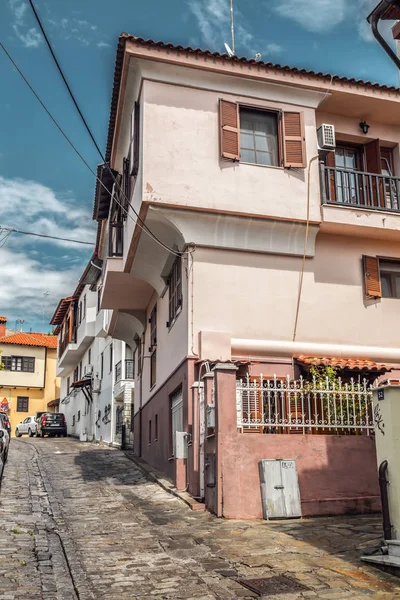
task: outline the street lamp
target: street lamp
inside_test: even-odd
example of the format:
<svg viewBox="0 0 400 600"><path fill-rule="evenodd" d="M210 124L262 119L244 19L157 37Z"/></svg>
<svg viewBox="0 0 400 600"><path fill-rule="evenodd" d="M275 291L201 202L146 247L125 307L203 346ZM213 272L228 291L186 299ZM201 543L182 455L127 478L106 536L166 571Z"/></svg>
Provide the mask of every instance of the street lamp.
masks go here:
<svg viewBox="0 0 400 600"><path fill-rule="evenodd" d="M381 20L391 20L395 21L400 20L400 0L381 0L367 18L367 21L370 23L372 32L375 38L400 71L400 59L393 50L380 33L378 29L378 25Z"/></svg>

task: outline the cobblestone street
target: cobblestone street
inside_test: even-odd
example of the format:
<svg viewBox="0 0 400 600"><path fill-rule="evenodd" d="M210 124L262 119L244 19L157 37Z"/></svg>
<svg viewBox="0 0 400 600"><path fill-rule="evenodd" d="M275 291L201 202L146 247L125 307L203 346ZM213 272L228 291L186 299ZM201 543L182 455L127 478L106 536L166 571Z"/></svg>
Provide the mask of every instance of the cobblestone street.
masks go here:
<svg viewBox="0 0 400 600"><path fill-rule="evenodd" d="M391 599L400 596L400 586L395 578L363 565L359 560L361 549L375 545L381 537L381 519L374 516L313 519L281 522L219 520L207 513L192 512L179 500L149 480L122 452L66 439L12 440L1 491L0 533L0 599L9 600L18 598L69 599L192 599L203 600L259 597L237 581L271 578L262 597L282 600L300 598L352 599L365 598Z"/></svg>

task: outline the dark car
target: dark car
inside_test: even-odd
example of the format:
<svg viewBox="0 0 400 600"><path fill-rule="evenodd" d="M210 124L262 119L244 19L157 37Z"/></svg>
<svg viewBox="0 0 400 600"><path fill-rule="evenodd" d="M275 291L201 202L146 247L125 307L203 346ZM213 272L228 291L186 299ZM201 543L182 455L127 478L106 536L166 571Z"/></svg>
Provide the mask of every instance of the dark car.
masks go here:
<svg viewBox="0 0 400 600"><path fill-rule="evenodd" d="M1 423L8 433L10 437L11 435L11 424L8 416L7 413L3 412L0 412L0 419Z"/></svg>
<svg viewBox="0 0 400 600"><path fill-rule="evenodd" d="M46 435L53 436L57 435L67 437L67 424L65 416L63 413L43 413L37 421L36 437L43 437Z"/></svg>
<svg viewBox="0 0 400 600"><path fill-rule="evenodd" d="M4 466L7 460L9 444L9 435L7 431L4 427L1 420L0 423L0 484L4 469Z"/></svg>

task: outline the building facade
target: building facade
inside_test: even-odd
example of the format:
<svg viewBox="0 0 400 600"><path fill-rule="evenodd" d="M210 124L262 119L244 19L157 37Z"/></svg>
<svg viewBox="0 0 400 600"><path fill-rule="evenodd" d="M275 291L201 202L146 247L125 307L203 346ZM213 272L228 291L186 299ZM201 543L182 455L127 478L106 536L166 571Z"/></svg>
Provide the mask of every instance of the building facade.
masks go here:
<svg viewBox="0 0 400 600"><path fill-rule="evenodd" d="M137 454L188 490L221 517L260 517L262 512L258 466L259 459L296 459L303 515L378 510L379 504L369 386L379 377L399 377L400 352L396 335L400 297L400 154L400 90L386 86L157 43L122 34L118 46L106 157L112 168L100 166L93 214L99 225L99 257L104 261L99 306L111 312L109 334L135 347L134 445ZM336 391L298 386L298 382L331 372L335 374Z"/></svg>
<svg viewBox="0 0 400 600"><path fill-rule="evenodd" d="M123 431L125 447L132 443L132 426L131 419L133 399L133 351L127 344L108 335L110 312L99 308L96 285L100 285L101 272L100 261L95 265L93 256L73 296L61 299L51 321L58 334L58 354L57 369L61 380L60 401L60 410L67 418L68 434L78 438L83 441L94 441L121 446Z"/></svg>
<svg viewBox="0 0 400 600"><path fill-rule="evenodd" d="M0 317L0 359L3 367L0 371L0 382L1 410L6 410L10 420L13 435L18 424L28 416L36 416L37 412L52 410L47 404L56 402L60 395L59 380L56 374L57 352L57 336L34 332L29 333L7 329L7 317Z"/></svg>

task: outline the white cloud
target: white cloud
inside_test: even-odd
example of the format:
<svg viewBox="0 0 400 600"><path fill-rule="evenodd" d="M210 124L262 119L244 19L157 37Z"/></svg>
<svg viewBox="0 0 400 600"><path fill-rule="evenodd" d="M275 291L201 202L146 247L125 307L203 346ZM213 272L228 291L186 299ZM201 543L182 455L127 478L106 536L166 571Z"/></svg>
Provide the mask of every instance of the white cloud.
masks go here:
<svg viewBox="0 0 400 600"><path fill-rule="evenodd" d="M53 28L57 30L57 35L62 39L67 41L73 39L86 46L95 43L99 47L109 46L109 44L103 41L104 34L99 29L97 25L93 24L86 20L75 18L76 17L68 18L65 17L59 20L56 20L52 18L47 18L48 22Z"/></svg>
<svg viewBox="0 0 400 600"><path fill-rule="evenodd" d="M353 0L350 2L347 0L274 0L274 11L281 16L295 21L302 27L308 31L316 33L322 33L330 31L339 24L347 21L354 24L356 30L363 41L371 41L374 39L372 35L370 27L366 20L367 17L377 3L377 0ZM384 35L388 34L393 23L384 21L381 25L381 30Z"/></svg>
<svg viewBox="0 0 400 600"><path fill-rule="evenodd" d="M10 0L9 5L13 14L14 20L12 27L15 33L18 38L26 48L35 48L39 47L43 40L43 39L39 31L36 27L29 27L26 22L27 20L27 11L28 5L20 0Z"/></svg>
<svg viewBox="0 0 400 600"><path fill-rule="evenodd" d="M59 299L64 296L71 294L77 285L85 264L94 248L95 238L95 228L89 208L79 206L69 194L57 194L48 187L34 181L0 177L0 225L26 231L78 240L93 242L93 247L89 246L13 233L3 244L4 238L0 235L0 259L2 278L0 289L0 308L11 321L22 317L25 321L24 329L29 324L41 323L43 307L45 307L45 330L49 329L47 323ZM60 248L65 248L64 253L56 251ZM45 291L49 291L49 296L44 296Z"/></svg>
<svg viewBox="0 0 400 600"><path fill-rule="evenodd" d="M282 52L283 48L279 44L273 43L269 43L266 47L263 53L263 58L264 60L268 60L268 55L280 54Z"/></svg>
<svg viewBox="0 0 400 600"><path fill-rule="evenodd" d="M188 5L190 11L194 16L196 20L202 40L202 45L206 45L208 49L214 50L216 49L223 50L223 42L231 43L230 18L229 3L225 0L189 0ZM243 14L236 7L235 12L235 49L239 55L244 53L248 56L254 56L265 43L256 39L249 27ZM272 52L276 51L278 45L271 42Z"/></svg>
<svg viewBox="0 0 400 600"><path fill-rule="evenodd" d="M106 47L110 47L112 46L108 43L101 41L97 43L97 47L101 48Z"/></svg>

